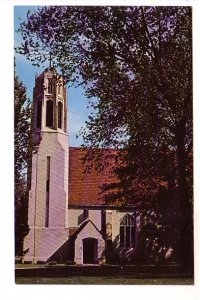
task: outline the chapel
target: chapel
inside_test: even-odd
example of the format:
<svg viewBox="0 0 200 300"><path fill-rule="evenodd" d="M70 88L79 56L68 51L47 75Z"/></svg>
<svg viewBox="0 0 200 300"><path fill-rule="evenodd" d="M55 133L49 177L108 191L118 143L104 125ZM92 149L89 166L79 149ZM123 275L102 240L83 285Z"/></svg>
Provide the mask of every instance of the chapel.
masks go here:
<svg viewBox="0 0 200 300"><path fill-rule="evenodd" d="M84 172L83 158L86 150L80 147L69 147L67 123L67 93L64 78L56 73L54 69L49 67L36 77L33 91L32 114L32 137L35 145L30 170L31 175L29 195L28 218L29 232L24 241L24 253L23 262L42 263L52 262L80 264L101 264L123 260L130 261L140 253L142 241L140 231L142 224L142 219L139 207L123 206L119 204L108 205L104 202L101 192L101 186L105 183L113 182L117 179L112 176L108 165L100 174L94 170L90 173ZM113 163L111 159L110 166Z"/></svg>

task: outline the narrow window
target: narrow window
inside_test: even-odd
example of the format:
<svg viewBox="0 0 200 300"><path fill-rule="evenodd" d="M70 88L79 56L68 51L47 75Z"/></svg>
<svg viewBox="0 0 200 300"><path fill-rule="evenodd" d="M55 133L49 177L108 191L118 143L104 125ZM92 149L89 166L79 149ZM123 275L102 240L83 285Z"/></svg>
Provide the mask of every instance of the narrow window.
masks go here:
<svg viewBox="0 0 200 300"><path fill-rule="evenodd" d="M49 127L53 127L53 102L52 100L48 100L46 104L46 126Z"/></svg>
<svg viewBox="0 0 200 300"><path fill-rule="evenodd" d="M130 241L130 226L126 226L125 232L126 240L126 247L130 247L131 246Z"/></svg>
<svg viewBox="0 0 200 300"><path fill-rule="evenodd" d="M46 177L46 205L45 222L45 227L48 227L49 225L49 202L50 186L50 156L47 156L47 160Z"/></svg>
<svg viewBox="0 0 200 300"><path fill-rule="evenodd" d="M41 124L42 110L42 101L38 101L37 104L37 125L36 123L37 128L41 128Z"/></svg>
<svg viewBox="0 0 200 300"><path fill-rule="evenodd" d="M131 244L134 245L135 245L135 226L132 226L131 229Z"/></svg>
<svg viewBox="0 0 200 300"><path fill-rule="evenodd" d="M62 92L62 84L59 84L58 87L58 94L60 94L61 96Z"/></svg>
<svg viewBox="0 0 200 300"><path fill-rule="evenodd" d="M49 79L48 82L48 93L50 93L50 95L53 91L53 83L51 79Z"/></svg>
<svg viewBox="0 0 200 300"><path fill-rule="evenodd" d="M128 247L126 248L133 247L135 244L135 225L134 218L128 214L127 215L126 214L122 220L121 219L120 226L120 246L123 247Z"/></svg>
<svg viewBox="0 0 200 300"><path fill-rule="evenodd" d="M58 128L62 129L62 114L63 106L61 102L58 102Z"/></svg>
<svg viewBox="0 0 200 300"><path fill-rule="evenodd" d="M37 94L41 94L42 93L43 81L41 80L37 80L36 86L37 88Z"/></svg>
<svg viewBox="0 0 200 300"><path fill-rule="evenodd" d="M38 83L38 92L40 95L43 91L43 81L40 80Z"/></svg>

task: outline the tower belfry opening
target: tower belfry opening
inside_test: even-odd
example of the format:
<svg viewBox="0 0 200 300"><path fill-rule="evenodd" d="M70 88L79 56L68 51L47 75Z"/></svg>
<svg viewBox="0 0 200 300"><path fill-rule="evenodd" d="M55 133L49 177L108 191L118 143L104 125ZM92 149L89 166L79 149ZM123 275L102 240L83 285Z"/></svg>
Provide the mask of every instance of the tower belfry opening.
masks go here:
<svg viewBox="0 0 200 300"><path fill-rule="evenodd" d="M49 127L53 127L53 106L54 104L52 100L47 100L46 105L46 126Z"/></svg>

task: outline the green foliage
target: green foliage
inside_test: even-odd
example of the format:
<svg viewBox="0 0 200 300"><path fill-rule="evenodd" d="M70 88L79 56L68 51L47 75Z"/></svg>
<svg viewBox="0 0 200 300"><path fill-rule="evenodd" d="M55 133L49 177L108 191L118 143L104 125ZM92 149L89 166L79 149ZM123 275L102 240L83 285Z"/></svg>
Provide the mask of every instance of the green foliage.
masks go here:
<svg viewBox="0 0 200 300"><path fill-rule="evenodd" d="M89 163L95 161L97 169L105 163L105 156L102 164L100 148L108 148L123 149L120 155L114 155L115 167L113 171L120 181L116 185L104 185L104 191L111 192L106 201L114 201L121 198L125 203L139 204L144 208L150 207L159 211L163 199L170 195L172 199L168 200L169 224L173 209L170 203L174 201L180 228L176 232L180 247L182 262L188 261L188 255L192 258L192 216L193 212L192 199L192 13L190 7L109 7L105 6L97 7L76 7L53 6L41 8L28 16L27 21L22 23L19 29L24 41L17 51L23 54L35 64L41 64L51 52L54 66L59 68L68 81L75 82L84 86L88 98L97 97L95 101L89 100L89 105L94 108L96 113L90 116L82 132L88 151L86 159Z"/></svg>
<svg viewBox="0 0 200 300"><path fill-rule="evenodd" d="M14 80L14 143L15 167L14 171L15 173L15 254L19 256L23 255L23 240L28 232L27 217L27 207L28 203L27 190L27 184L26 171L29 159L30 159L30 148L29 150L31 134L30 129L30 115L31 111L30 107L29 102L26 96L26 89L23 84L15 73Z"/></svg>

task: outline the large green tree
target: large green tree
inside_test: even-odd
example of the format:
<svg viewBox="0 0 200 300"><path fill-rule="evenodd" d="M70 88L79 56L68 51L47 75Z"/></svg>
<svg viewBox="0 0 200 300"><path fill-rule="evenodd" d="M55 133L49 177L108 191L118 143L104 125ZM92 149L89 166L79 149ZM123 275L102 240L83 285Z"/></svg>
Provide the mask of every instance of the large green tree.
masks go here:
<svg viewBox="0 0 200 300"><path fill-rule="evenodd" d="M110 147L123 149L121 157L117 156L114 171L118 177L119 181L118 185L103 187L111 192L107 200L112 201L120 198L129 203L141 205L145 208L154 207L163 207L163 213L169 206L173 210L175 204L179 226L177 236L182 264L187 267L192 264L193 226L192 199L192 13L190 7L56 7L52 6L42 8L32 14L28 12L26 21L22 23L19 30L24 41L18 51L37 65L45 61L50 53L55 67L59 68L67 80L83 85L89 98L96 97L95 101L90 100L89 104L94 108L96 113L90 116L82 133L88 150L87 161L100 161L101 153L98 149Z"/></svg>
<svg viewBox="0 0 200 300"><path fill-rule="evenodd" d="M31 133L30 130L30 115L31 111L30 107L29 102L26 95L26 89L24 85L20 80L18 76L15 73L14 78L14 150L15 164L14 168L15 178L15 253L18 257L23 255L23 242L24 238L28 232L27 217L27 208L28 204L27 189L27 167L30 156L30 149L29 151Z"/></svg>

